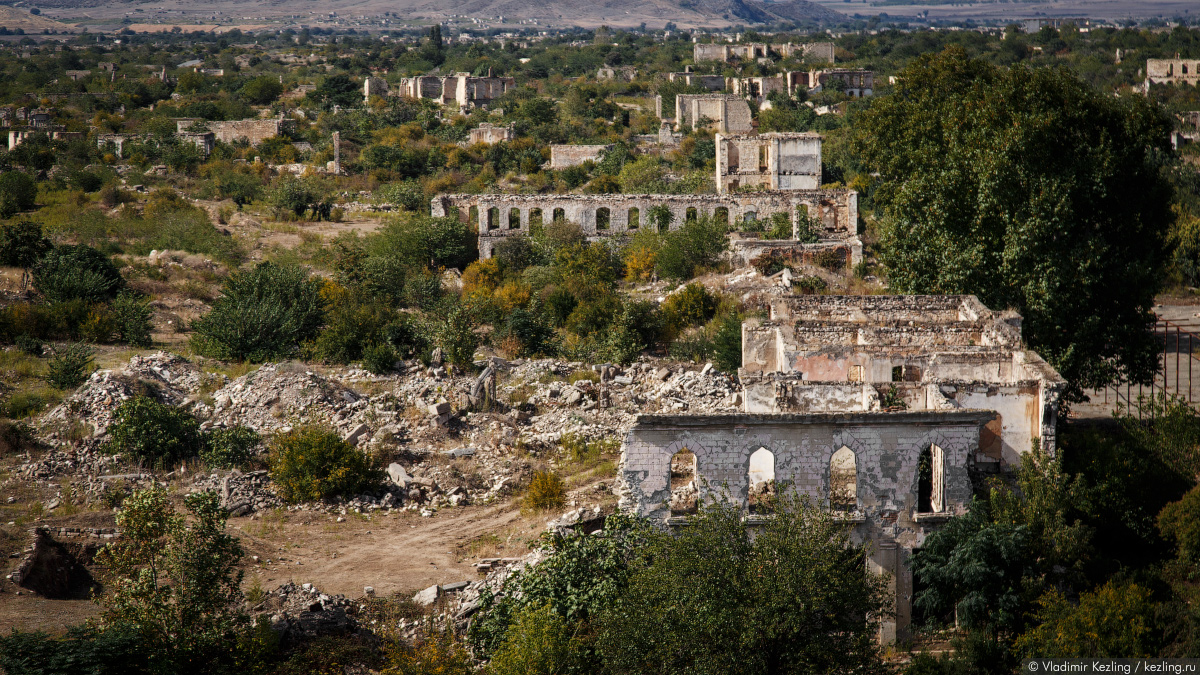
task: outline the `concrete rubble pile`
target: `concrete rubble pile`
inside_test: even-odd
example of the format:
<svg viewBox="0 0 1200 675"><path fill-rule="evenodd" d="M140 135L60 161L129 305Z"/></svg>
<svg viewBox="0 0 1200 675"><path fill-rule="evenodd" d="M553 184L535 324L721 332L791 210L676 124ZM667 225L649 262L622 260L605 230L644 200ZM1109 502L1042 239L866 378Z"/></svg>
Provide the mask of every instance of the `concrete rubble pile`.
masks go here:
<svg viewBox="0 0 1200 675"><path fill-rule="evenodd" d="M361 611L360 604L341 595L326 595L310 583L298 584L288 582L275 589L259 604L251 608L251 611L269 615L272 628L280 634L285 643L296 643L327 635L343 635L355 632L358 628L356 617Z"/></svg>

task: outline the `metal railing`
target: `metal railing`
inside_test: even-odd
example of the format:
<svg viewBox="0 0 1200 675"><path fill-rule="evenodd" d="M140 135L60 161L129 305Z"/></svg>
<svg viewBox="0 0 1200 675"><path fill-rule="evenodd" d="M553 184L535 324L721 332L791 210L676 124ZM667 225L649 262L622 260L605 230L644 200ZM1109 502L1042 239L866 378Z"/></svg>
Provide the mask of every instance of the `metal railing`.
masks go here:
<svg viewBox="0 0 1200 675"><path fill-rule="evenodd" d="M1126 383L1088 392L1094 404L1121 408L1130 413L1136 412L1140 418L1143 412L1142 401L1150 401L1165 395L1177 397L1194 406L1200 405L1200 335L1191 331L1190 327L1159 317L1152 330L1162 346L1159 356L1158 370L1152 382L1147 385Z"/></svg>

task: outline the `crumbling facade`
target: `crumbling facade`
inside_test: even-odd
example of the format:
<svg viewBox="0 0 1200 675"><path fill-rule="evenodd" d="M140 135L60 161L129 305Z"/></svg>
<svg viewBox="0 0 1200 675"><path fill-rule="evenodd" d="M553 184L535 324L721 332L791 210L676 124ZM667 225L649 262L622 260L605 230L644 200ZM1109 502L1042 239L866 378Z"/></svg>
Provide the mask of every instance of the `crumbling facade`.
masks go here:
<svg viewBox="0 0 1200 675"><path fill-rule="evenodd" d="M561 169L580 165L588 161L597 162L601 160L604 154L611 149L613 145L578 145L556 144L551 146L550 169Z"/></svg>
<svg viewBox="0 0 1200 675"><path fill-rule="evenodd" d="M687 127L695 128L699 124L710 126L720 133L738 133L751 131L753 127L753 118L748 104L741 96L726 94L681 94L676 97L675 125L677 130Z"/></svg>
<svg viewBox="0 0 1200 675"><path fill-rule="evenodd" d="M842 82L843 91L849 96L855 98L869 97L873 95L873 71L858 69L829 69L810 72L808 86L811 91L821 91L832 81Z"/></svg>
<svg viewBox="0 0 1200 675"><path fill-rule="evenodd" d="M432 99L443 105L455 104L462 108L486 105L515 87L515 79L511 77L493 77L490 72L487 76L478 77L462 72L446 76L418 76L402 79L394 89L382 78L367 78L364 83L364 101L369 100L371 96L396 96L421 99Z"/></svg>
<svg viewBox="0 0 1200 675"><path fill-rule="evenodd" d="M992 434L973 461L993 469L1016 465L1036 442L1053 451L1058 404L1065 382L1036 352L1025 349L1021 341L1021 317L1013 311L991 311L973 296L796 296L774 301L766 321L747 321L743 326L743 364L739 373L745 389L746 412L871 412L890 402L915 410L983 409L993 412L989 425Z"/></svg>
<svg viewBox="0 0 1200 675"><path fill-rule="evenodd" d="M632 82L637 78L638 70L632 66L601 66L597 72L597 79L602 80Z"/></svg>
<svg viewBox="0 0 1200 675"><path fill-rule="evenodd" d="M733 60L755 60L768 57L773 53L785 57L797 56L801 58L832 63L835 59L834 46L832 42L816 43L778 44L769 45L764 43L698 43L694 45L693 60L697 63L704 61L714 61L727 62Z"/></svg>
<svg viewBox="0 0 1200 675"><path fill-rule="evenodd" d="M821 159L821 136L816 133L783 133L773 132L761 134L716 134L716 185L718 193L726 193L747 186L763 187L773 190L815 190L820 187L822 178Z"/></svg>
<svg viewBox="0 0 1200 675"><path fill-rule="evenodd" d="M476 128L469 130L468 144L474 145L479 143L490 144L514 140L516 136L514 131L511 126L494 125L486 122L481 124Z"/></svg>
<svg viewBox="0 0 1200 675"><path fill-rule="evenodd" d="M215 141L230 144L241 141L255 147L269 138L290 134L294 127L294 121L284 118L281 113L278 117L263 119L248 119L228 121L209 121L204 123L213 134ZM188 118L176 119L178 133L182 134L189 131L199 120Z"/></svg>
<svg viewBox="0 0 1200 675"><path fill-rule="evenodd" d="M665 195L643 194L565 195L474 194L439 195L431 201L431 215L438 217L454 215L477 226L480 259L491 258L494 247L506 237L528 235L532 227L555 220L565 220L579 224L585 236L592 240L616 236L630 236L641 228L650 227L650 210L664 206L671 214L670 229L676 229L689 220L704 216L728 223L770 219L776 213L786 213L793 226L793 238L801 216L818 219L824 226L820 239L849 245L854 251L854 264L861 260L862 244L857 235L857 192L843 190L800 190L752 192L723 195Z"/></svg>
<svg viewBox="0 0 1200 675"><path fill-rule="evenodd" d="M673 72L668 74L668 80L672 82L680 82L688 86L699 86L711 91L721 91L725 89L727 85L725 77L721 75L703 74L698 74L691 71L691 67L687 66L683 72Z"/></svg>
<svg viewBox="0 0 1200 675"><path fill-rule="evenodd" d="M1195 86L1200 83L1200 59L1184 59L1177 58L1173 59L1147 59L1145 85L1156 84L1175 84L1180 83Z"/></svg>
<svg viewBox="0 0 1200 675"><path fill-rule="evenodd" d="M882 623L879 639L884 643L911 638L913 583L910 556L946 519L966 513L973 493L972 470L1016 461L1038 441L1053 450L1058 397L1064 384L1056 372L1020 344L1020 316L986 309L974 296L797 296L774 301L767 321L750 321L743 325L743 367L738 371L745 393L745 413L718 415L641 415L626 437L618 473L621 508L675 526L702 503L727 502L742 508L746 527L758 527L771 519L772 495L788 493L806 497L850 528L853 541L867 544L870 570L887 578L895 612Z"/></svg>
<svg viewBox="0 0 1200 675"><path fill-rule="evenodd" d="M808 89L809 73L804 71L790 71L773 76L733 78L728 79L729 89L733 94L754 100L761 104L772 92L780 92L792 97L797 91Z"/></svg>

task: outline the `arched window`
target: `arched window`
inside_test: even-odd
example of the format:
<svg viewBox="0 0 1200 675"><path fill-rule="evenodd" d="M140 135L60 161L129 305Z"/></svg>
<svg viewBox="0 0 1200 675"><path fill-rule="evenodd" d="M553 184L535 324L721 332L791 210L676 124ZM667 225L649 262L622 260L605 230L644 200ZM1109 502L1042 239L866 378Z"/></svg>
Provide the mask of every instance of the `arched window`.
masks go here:
<svg viewBox="0 0 1200 675"><path fill-rule="evenodd" d="M744 223L752 224L757 222L757 213L753 210L745 212L743 219Z"/></svg>
<svg viewBox="0 0 1200 675"><path fill-rule="evenodd" d="M499 228L500 216L500 212L498 207L492 207L488 209L487 216L487 222L486 226L487 230L494 230Z"/></svg>
<svg viewBox="0 0 1200 675"><path fill-rule="evenodd" d="M760 145L758 149L758 173L766 173L768 169L768 149L766 145Z"/></svg>
<svg viewBox="0 0 1200 675"><path fill-rule="evenodd" d="M530 229L543 226L543 213L541 208L535 208L530 211L529 221Z"/></svg>
<svg viewBox="0 0 1200 675"><path fill-rule="evenodd" d="M775 466L773 453L765 448L760 448L750 455L749 474L749 507L750 513L769 513L773 511L776 497Z"/></svg>
<svg viewBox="0 0 1200 675"><path fill-rule="evenodd" d="M722 206L715 209L713 213L713 221L727 226L729 223L729 213L728 208Z"/></svg>
<svg viewBox="0 0 1200 675"><path fill-rule="evenodd" d="M671 495L670 508L672 515L684 515L697 512L698 492L696 484L696 474L697 460L695 454L686 448L682 448L672 456L670 462L670 479Z"/></svg>
<svg viewBox="0 0 1200 675"><path fill-rule="evenodd" d="M561 208L554 208L553 212L552 220L555 222L561 222L566 220L565 213L565 209Z"/></svg>
<svg viewBox="0 0 1200 675"><path fill-rule="evenodd" d="M478 226L479 222L479 208L475 205L471 205L468 210L468 220L469 224Z"/></svg>
<svg viewBox="0 0 1200 675"><path fill-rule="evenodd" d="M640 210L636 207L628 208L627 221L627 229L632 230L637 230L640 226Z"/></svg>
<svg viewBox="0 0 1200 675"><path fill-rule="evenodd" d="M610 221L610 210L606 207L602 207L596 210L596 229L600 231L609 229Z"/></svg>
<svg viewBox="0 0 1200 675"><path fill-rule="evenodd" d="M844 445L831 456L830 467L829 502L832 510L849 512L857 510L857 469L855 453Z"/></svg>
<svg viewBox="0 0 1200 675"><path fill-rule="evenodd" d="M520 229L521 212L519 208L510 208L508 216L508 229Z"/></svg>
<svg viewBox="0 0 1200 675"><path fill-rule="evenodd" d="M941 448L936 445L932 445L922 450L919 460L918 475L918 513L941 513L944 508L944 454Z"/></svg>
<svg viewBox="0 0 1200 675"><path fill-rule="evenodd" d="M698 217L698 213L696 207L687 207L685 214L685 222L696 221Z"/></svg>

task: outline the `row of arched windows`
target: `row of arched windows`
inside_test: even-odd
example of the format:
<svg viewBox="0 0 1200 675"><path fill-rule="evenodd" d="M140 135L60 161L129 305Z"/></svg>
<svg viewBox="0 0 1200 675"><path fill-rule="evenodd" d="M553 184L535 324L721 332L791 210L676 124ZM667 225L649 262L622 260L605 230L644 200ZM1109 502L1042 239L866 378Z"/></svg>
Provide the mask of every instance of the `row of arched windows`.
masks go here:
<svg viewBox="0 0 1200 675"><path fill-rule="evenodd" d="M827 497L829 508L837 512L857 512L860 508L858 489L858 471L856 454L848 446L842 446L831 456ZM923 448L918 461L918 513L938 513L944 510L944 452L935 443ZM751 453L748 474L748 511L754 515L773 512L776 495L775 460L773 453L764 446ZM670 463L671 515L686 515L695 512L698 504L698 490L696 480L697 462L695 454L685 447L672 456Z"/></svg>

